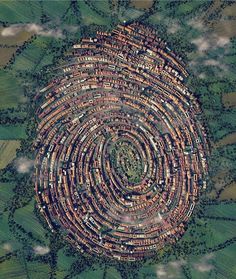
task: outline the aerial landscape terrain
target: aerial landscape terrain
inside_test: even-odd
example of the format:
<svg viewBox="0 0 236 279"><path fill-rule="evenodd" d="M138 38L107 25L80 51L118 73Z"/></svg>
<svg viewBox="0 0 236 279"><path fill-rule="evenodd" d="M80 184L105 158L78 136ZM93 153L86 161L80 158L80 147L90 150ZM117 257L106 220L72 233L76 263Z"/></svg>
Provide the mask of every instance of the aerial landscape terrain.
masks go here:
<svg viewBox="0 0 236 279"><path fill-rule="evenodd" d="M170 1L164 0L136 0L8 1L2 0L0 7L0 279L154 279L174 278L179 279L236 279L236 33L236 2L215 0Z"/></svg>

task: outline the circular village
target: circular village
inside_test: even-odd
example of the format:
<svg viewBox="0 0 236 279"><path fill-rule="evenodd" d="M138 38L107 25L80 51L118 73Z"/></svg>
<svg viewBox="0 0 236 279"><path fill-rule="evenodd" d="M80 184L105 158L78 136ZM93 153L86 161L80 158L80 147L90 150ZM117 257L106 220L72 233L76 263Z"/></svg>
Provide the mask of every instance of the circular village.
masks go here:
<svg viewBox="0 0 236 279"><path fill-rule="evenodd" d="M74 45L71 55L57 71L57 75L48 86L39 91L44 99L37 111L38 123L37 137L35 147L37 152L35 167L35 188L38 205L52 232L60 229L71 244L82 252L107 256L120 260L131 261L151 256L167 245L173 244L184 234L187 223L199 198L200 192L206 188L206 180L208 168L207 159L209 154L206 133L201 122L201 108L193 95L183 83L188 74L181 58L171 50L165 42L158 37L158 32L137 22L129 25L120 25L111 32L98 32L95 38L82 39L80 43Z"/></svg>

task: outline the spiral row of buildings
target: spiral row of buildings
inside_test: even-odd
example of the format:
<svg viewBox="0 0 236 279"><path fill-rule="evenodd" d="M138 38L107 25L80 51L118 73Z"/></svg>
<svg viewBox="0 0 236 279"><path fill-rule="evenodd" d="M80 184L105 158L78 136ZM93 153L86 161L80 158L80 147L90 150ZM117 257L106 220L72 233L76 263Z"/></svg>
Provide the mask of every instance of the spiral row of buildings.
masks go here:
<svg viewBox="0 0 236 279"><path fill-rule="evenodd" d="M158 36L156 31L135 22L130 25L120 25L110 33L98 32L96 38L83 39L79 44L74 45L72 53L58 71L57 78L39 92L44 96L44 101L36 112L39 120L37 138L35 145L37 152L35 167L35 187L38 204L51 229L60 228L71 243L81 251L105 255L121 260L134 260L152 255L168 244L175 243L184 233L186 224L193 211L201 189L206 188L208 149L205 132L201 122L201 111L198 103L183 82L187 75L184 63Z"/></svg>

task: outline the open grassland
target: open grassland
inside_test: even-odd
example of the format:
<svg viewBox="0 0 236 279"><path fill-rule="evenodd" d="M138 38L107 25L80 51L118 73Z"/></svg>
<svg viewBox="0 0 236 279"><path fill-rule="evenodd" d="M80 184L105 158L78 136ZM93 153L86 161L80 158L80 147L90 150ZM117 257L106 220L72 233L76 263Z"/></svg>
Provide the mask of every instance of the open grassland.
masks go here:
<svg viewBox="0 0 236 279"><path fill-rule="evenodd" d="M185 15L189 14L200 7L202 4L202 2L200 1L188 1L186 2L180 3L177 8L176 11L177 15L182 16L180 15Z"/></svg>
<svg viewBox="0 0 236 279"><path fill-rule="evenodd" d="M13 140L22 139L26 138L25 127L24 125L0 125L0 140Z"/></svg>
<svg viewBox="0 0 236 279"><path fill-rule="evenodd" d="M154 1L152 0L131 0L130 5L132 7L139 9L148 9L152 7Z"/></svg>
<svg viewBox="0 0 236 279"><path fill-rule="evenodd" d="M43 66L52 62L52 56L49 52L50 50L50 46L51 38L45 37L37 37L27 48L23 50L20 56L17 56L15 62L13 66L13 70L18 71L26 70L27 71L35 71L39 70L37 66ZM47 57L46 61L42 62L43 61L45 56Z"/></svg>
<svg viewBox="0 0 236 279"><path fill-rule="evenodd" d="M212 26L213 30L219 35L225 37L232 37L236 36L236 28L235 30L236 20L235 16L236 12L236 3L235 3L230 6L225 7L222 11L222 17L218 20L213 21Z"/></svg>
<svg viewBox="0 0 236 279"><path fill-rule="evenodd" d="M34 33L35 32L29 32L22 29L23 30L20 30L13 35L9 36L4 35L3 37L2 32L4 29L2 26L0 29L0 43L1 45L12 46L20 46L31 37Z"/></svg>
<svg viewBox="0 0 236 279"><path fill-rule="evenodd" d="M36 261L34 262L29 262L27 261L26 263L26 267L28 275L29 278L38 279L43 279L41 278L49 279L50 277L50 268L49 264L40 263Z"/></svg>
<svg viewBox="0 0 236 279"><path fill-rule="evenodd" d="M18 47L19 47L26 41L35 33L32 32L28 32L24 30L22 30L16 33L15 35L11 36L4 36L3 37L2 32L4 28L0 28L0 67L2 67L6 65L9 61L11 57L15 54Z"/></svg>
<svg viewBox="0 0 236 279"><path fill-rule="evenodd" d="M44 278L45 279L49 279L50 267L48 264L44 264L44 263L28 261L24 258L24 254L21 255L23 256L19 259L14 257L8 260L6 260L0 263L0 279L8 279L13 278L17 279L20 278L24 279L29 278L40 279Z"/></svg>
<svg viewBox="0 0 236 279"><path fill-rule="evenodd" d="M230 92L232 93L224 94L223 93L222 99L223 105L227 108L231 108L236 107L236 92Z"/></svg>
<svg viewBox="0 0 236 279"><path fill-rule="evenodd" d="M212 261L214 269L213 270L216 274L217 275L216 278L226 278L224 279L232 278L236 278L236 271L235 258L236 244L234 244L225 248L220 251L218 251L213 254L213 258Z"/></svg>
<svg viewBox="0 0 236 279"><path fill-rule="evenodd" d="M111 21L110 15L104 16L104 17L100 15L94 10L87 5L86 4L84 0L80 0L82 1L78 1L78 7L81 14L82 19L82 23L85 25L95 24L102 25L106 25L110 23Z"/></svg>
<svg viewBox="0 0 236 279"><path fill-rule="evenodd" d="M233 246L226 247L222 250L211 253L206 253L202 255L192 256L188 259L188 265L190 273L192 279L211 279L209 278L222 279L235 278L236 272L234 261L234 249L236 248L236 244L231 245ZM185 278L184 276L180 278Z"/></svg>
<svg viewBox="0 0 236 279"><path fill-rule="evenodd" d="M0 140L0 169L5 168L8 164L9 163L16 157L16 151L20 146L20 141L18 140L12 140L6 141Z"/></svg>
<svg viewBox="0 0 236 279"><path fill-rule="evenodd" d="M77 279L81 278L86 279L91 279L96 277L98 279L103 279L104 270L103 269L95 268L95 270L88 270L83 272L78 276L73 277L73 279Z"/></svg>
<svg viewBox="0 0 236 279"><path fill-rule="evenodd" d="M1 269L0 275L0 279L4 279L8 278L8 279L12 278L19 279L24 279L29 278L40 279L44 278L45 279L49 278L49 276L50 268L48 264L44 264L37 262L24 262L24 259L21 258L21 260L14 258L10 259L3 262L4 263L0 263L0 271Z"/></svg>
<svg viewBox="0 0 236 279"><path fill-rule="evenodd" d="M21 2L19 5L19 1L14 0L13 1L3 0L1 3L0 15L1 21L3 21L16 24L17 23L22 23L35 22L35 21L39 22L40 18L40 5L39 1L29 1L31 2L25 1L20 1Z"/></svg>
<svg viewBox="0 0 236 279"><path fill-rule="evenodd" d="M0 46L0 67L2 67L6 65L9 61L12 56L15 52L17 48L15 47L1 48Z"/></svg>
<svg viewBox="0 0 236 279"><path fill-rule="evenodd" d="M101 0L99 1L95 0L91 0L93 1L90 0L90 1L94 7L100 11L101 11L105 13L109 13L107 14L111 13L110 4L109 5L109 0Z"/></svg>
<svg viewBox="0 0 236 279"><path fill-rule="evenodd" d="M42 225L39 222L37 218L33 212L34 210L34 200L32 200L29 204L23 207L16 210L15 213L14 217L15 221L23 227L27 232L31 232L33 235L34 236L42 241L46 240L45 239L45 234L46 232Z"/></svg>
<svg viewBox="0 0 236 279"><path fill-rule="evenodd" d="M112 279L121 279L121 277L119 273L116 269L112 268L101 268L98 266L96 266L92 269L94 270L88 270L83 272L79 275L78 276L74 276L73 279L94 279L92 278L101 279L105 279L103 278Z"/></svg>
<svg viewBox="0 0 236 279"><path fill-rule="evenodd" d="M26 279L27 277L27 271L25 268L24 264L18 259L9 259L11 260L7 260L1 263L0 264L0 279L10 278L15 279Z"/></svg>
<svg viewBox="0 0 236 279"><path fill-rule="evenodd" d="M19 246L19 244L17 240L15 238L11 231L9 226L8 221L9 211L8 213L7 211L0 215L0 229L1 227L0 233L0 237L1 243L8 243L13 241L15 244L15 242L18 243L13 245Z"/></svg>
<svg viewBox="0 0 236 279"><path fill-rule="evenodd" d="M228 200L232 199L235 200L236 198L236 181L233 182L226 186L220 194L219 199L222 200ZM235 215L236 217L236 214Z"/></svg>
<svg viewBox="0 0 236 279"><path fill-rule="evenodd" d="M8 203L11 198L13 194L13 190L15 186L15 184L11 183L6 183L0 182L0 214L8 205Z"/></svg>
<svg viewBox="0 0 236 279"><path fill-rule="evenodd" d="M1 100L0 105L0 109L2 109L11 107L15 107L20 103L26 102L25 101L24 92L19 82L11 73L6 71L0 70L0 98Z"/></svg>
<svg viewBox="0 0 236 279"><path fill-rule="evenodd" d="M207 226L209 229L208 233L203 237L202 236L202 240L205 240L207 244L207 247L213 247L218 245L234 237L235 237L236 226L236 222L235 221L223 220L215 220L209 219L211 220L207 220Z"/></svg>
<svg viewBox="0 0 236 279"><path fill-rule="evenodd" d="M66 0L64 1L60 1L61 0L57 1L43 1L42 3L42 7L45 12L46 16L47 14L51 20L58 20L65 14L67 10L70 6L70 1ZM56 9L55 7L56 5Z"/></svg>
<svg viewBox="0 0 236 279"><path fill-rule="evenodd" d="M228 135L227 135L221 139L217 142L216 141L215 147L220 147L222 146L236 143L236 132L233 133Z"/></svg>
<svg viewBox="0 0 236 279"><path fill-rule="evenodd" d="M204 215L207 216L221 217L230 218L234 218L236 221L236 208L234 203L228 203L230 204L224 203L219 203L221 204L217 204L205 206L204 211Z"/></svg>
<svg viewBox="0 0 236 279"><path fill-rule="evenodd" d="M57 254L58 259L57 262L57 275L56 275L58 279L63 279L68 274L70 266L74 263L76 259L75 258L71 256L67 256L65 253L64 249L60 249Z"/></svg>

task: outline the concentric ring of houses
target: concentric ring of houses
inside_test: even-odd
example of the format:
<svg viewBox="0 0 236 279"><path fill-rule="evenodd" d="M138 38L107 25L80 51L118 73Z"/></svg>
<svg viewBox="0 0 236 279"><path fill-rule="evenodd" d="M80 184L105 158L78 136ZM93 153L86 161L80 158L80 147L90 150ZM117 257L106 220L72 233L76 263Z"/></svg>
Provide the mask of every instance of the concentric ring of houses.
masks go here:
<svg viewBox="0 0 236 279"><path fill-rule="evenodd" d="M201 189L206 187L208 148L205 131L199 120L201 111L197 101L182 82L187 75L184 64L157 35L156 31L136 23L126 26L120 25L110 33L98 32L96 38L83 39L80 44L74 45L72 55L58 73L58 77L39 92L45 96L45 100L37 112L39 121L38 128L38 136L35 145L37 152L35 168L35 187L38 204L51 229L63 228L69 241L80 250L98 254L102 254L122 260L133 260L152 255L167 244L175 242L185 232L185 225L191 215ZM144 167L141 184L127 186L127 181L116 173L110 157L112 145L119 140L126 140L134 145L143 163Z"/></svg>

